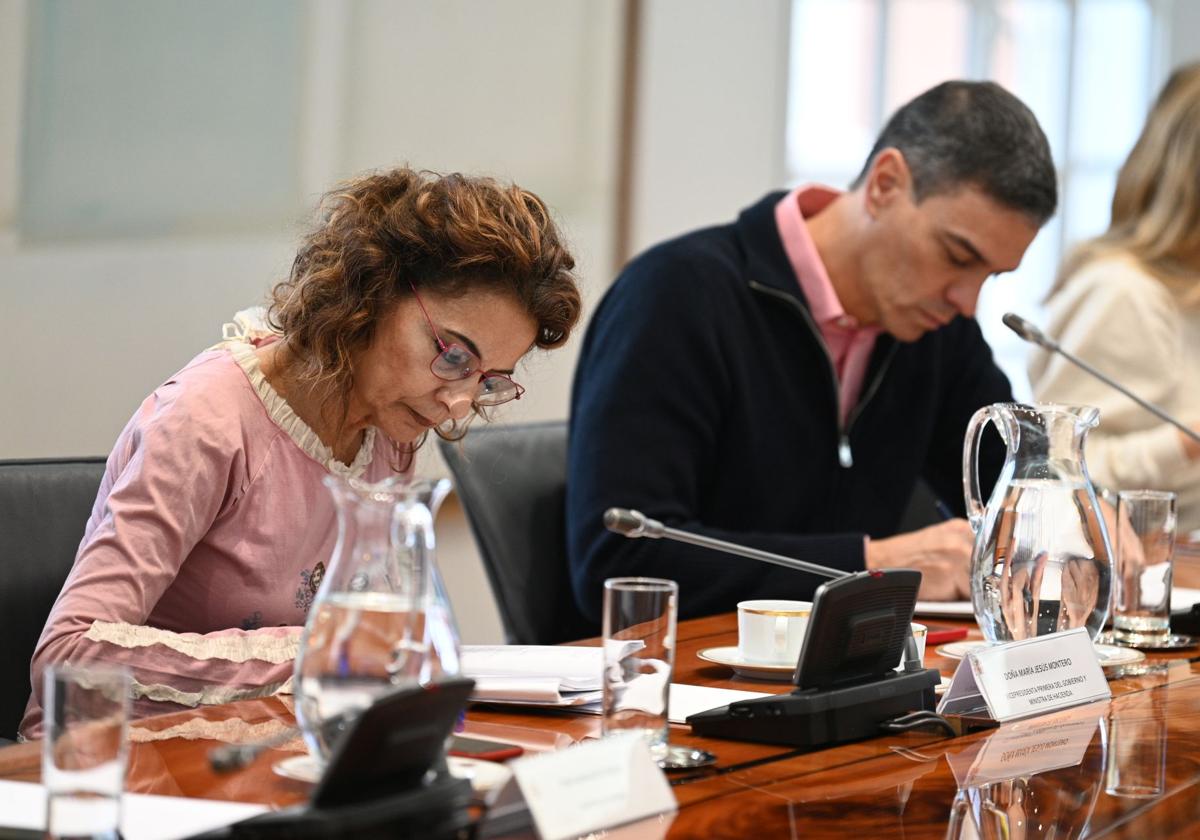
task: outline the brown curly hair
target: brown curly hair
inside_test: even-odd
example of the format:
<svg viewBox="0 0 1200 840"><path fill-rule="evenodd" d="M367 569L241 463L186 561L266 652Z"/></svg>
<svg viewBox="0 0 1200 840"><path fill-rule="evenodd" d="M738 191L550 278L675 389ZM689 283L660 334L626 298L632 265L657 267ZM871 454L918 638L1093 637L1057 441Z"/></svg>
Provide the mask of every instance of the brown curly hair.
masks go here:
<svg viewBox="0 0 1200 840"><path fill-rule="evenodd" d="M535 345L548 350L566 342L582 311L581 295L571 269L576 265L544 203L531 192L487 178L419 171L404 167L358 177L326 193L319 206L315 228L303 239L287 279L273 287L268 315L270 326L281 333L296 361L293 374L345 407L355 379L351 361L357 351L370 345L380 320L415 287L447 295L462 295L481 289L511 294L537 322Z"/></svg>

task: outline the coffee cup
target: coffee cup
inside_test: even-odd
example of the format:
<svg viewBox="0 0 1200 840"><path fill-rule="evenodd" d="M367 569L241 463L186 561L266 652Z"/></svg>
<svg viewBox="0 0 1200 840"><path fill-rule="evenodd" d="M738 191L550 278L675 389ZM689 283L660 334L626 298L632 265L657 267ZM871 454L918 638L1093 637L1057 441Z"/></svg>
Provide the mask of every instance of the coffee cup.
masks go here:
<svg viewBox="0 0 1200 840"><path fill-rule="evenodd" d="M779 599L761 599L740 602L737 606L738 618L738 653L742 661L748 664L771 665L795 665L802 645L812 607L811 602Z"/></svg>

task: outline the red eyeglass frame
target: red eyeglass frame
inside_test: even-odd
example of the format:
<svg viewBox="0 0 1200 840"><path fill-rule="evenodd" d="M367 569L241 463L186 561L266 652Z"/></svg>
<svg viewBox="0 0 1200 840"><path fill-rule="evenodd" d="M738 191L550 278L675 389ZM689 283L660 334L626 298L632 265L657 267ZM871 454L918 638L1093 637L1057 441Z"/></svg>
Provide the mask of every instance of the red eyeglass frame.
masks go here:
<svg viewBox="0 0 1200 840"><path fill-rule="evenodd" d="M444 381L450 382L465 381L476 371L478 371L480 385L488 379L501 379L509 383L513 388L513 395L497 402L480 402L478 395L474 401L482 405L500 405L513 400L520 400L526 389L509 376L503 373L484 371L479 357L468 348L457 342L447 345L441 338L413 283L410 280L409 284L415 299L439 348L439 352L430 363L430 369L434 376ZM439 373L435 367L439 361L452 348L456 348L475 361L475 369L458 378L450 378Z"/></svg>

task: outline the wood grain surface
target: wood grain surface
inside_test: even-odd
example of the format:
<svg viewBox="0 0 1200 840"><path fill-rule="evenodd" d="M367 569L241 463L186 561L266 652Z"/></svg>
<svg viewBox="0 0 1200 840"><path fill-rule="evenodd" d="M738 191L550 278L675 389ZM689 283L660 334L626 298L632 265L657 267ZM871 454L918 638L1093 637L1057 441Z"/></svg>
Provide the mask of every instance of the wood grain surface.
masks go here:
<svg viewBox="0 0 1200 840"><path fill-rule="evenodd" d="M680 807L666 836L682 838L804 837L913 838L1144 838L1200 836L1200 676L1193 649L1157 656L1109 674L1113 701L1023 722L1047 736L1019 756L1021 772L1008 779L979 774L989 757L1016 755L1002 748L1013 724L951 739L933 730L892 735L807 753L789 748L696 737L686 726L672 726L672 741L703 747L719 755L716 767L669 775ZM208 752L222 742L254 740L282 732L294 722L287 698L270 698L145 719L134 724L127 787L131 791L285 805L305 800L309 786L277 775L271 765L304 749L298 739L262 754L242 771L221 775L209 768ZM566 747L600 733L597 716L475 706L468 712L466 732L522 744L528 753ZM675 682L771 692L787 691L787 683L750 681L695 656L703 648L736 643L736 616L729 614L679 624ZM38 780L40 772L40 743L0 748L0 779ZM1136 778L1139 772L1162 787L1159 793L1135 799L1107 791L1114 777ZM950 676L958 663L928 649L925 663ZM951 620L928 620L933 627L955 625ZM1057 727L1073 733L1069 739L1056 737Z"/></svg>

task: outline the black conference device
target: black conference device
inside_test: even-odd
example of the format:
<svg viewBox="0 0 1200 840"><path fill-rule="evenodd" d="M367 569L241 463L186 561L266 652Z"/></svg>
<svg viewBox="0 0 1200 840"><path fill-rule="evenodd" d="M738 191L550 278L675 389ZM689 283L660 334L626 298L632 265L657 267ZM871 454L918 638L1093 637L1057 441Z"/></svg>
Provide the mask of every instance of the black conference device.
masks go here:
<svg viewBox="0 0 1200 840"><path fill-rule="evenodd" d="M475 683L469 679L454 678L424 686L401 688L380 697L346 727L306 805L263 814L199 836L203 838L252 838L399 837L445 838L460 837L469 828L472 791L469 781L449 775L445 761L445 745Z"/></svg>
<svg viewBox="0 0 1200 840"><path fill-rule="evenodd" d="M607 529L630 538L670 539L748 558L835 580L857 576L853 573L706 536L668 527L636 510L620 508L609 508L602 517ZM920 669L916 643L911 632L911 615L915 608L916 588L913 589L913 604L909 611L910 624L905 627L906 639L904 647L905 653L906 670ZM862 573L877 577L885 572L876 570ZM904 570L916 575L918 588L921 574L913 570Z"/></svg>
<svg viewBox="0 0 1200 840"><path fill-rule="evenodd" d="M909 569L874 570L852 573L665 526L635 510L611 508L603 515L606 528L632 538L668 538L832 579L817 588L794 679L797 689L786 695L742 701L690 716L687 721L696 733L708 736L814 748L876 735L884 722L911 712L930 711L936 706L935 688L940 682L940 672L922 668L910 629L922 573ZM893 669L903 657L905 667L899 673Z"/></svg>
<svg viewBox="0 0 1200 840"><path fill-rule="evenodd" d="M935 689L941 680L938 670L919 668L895 671L908 641L921 575L917 570L896 569L850 574L818 587L794 676L795 690L787 694L741 701L690 716L687 720L697 734L727 739L816 748L879 735L882 723L915 711L932 710L936 705Z"/></svg>

